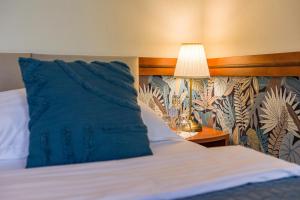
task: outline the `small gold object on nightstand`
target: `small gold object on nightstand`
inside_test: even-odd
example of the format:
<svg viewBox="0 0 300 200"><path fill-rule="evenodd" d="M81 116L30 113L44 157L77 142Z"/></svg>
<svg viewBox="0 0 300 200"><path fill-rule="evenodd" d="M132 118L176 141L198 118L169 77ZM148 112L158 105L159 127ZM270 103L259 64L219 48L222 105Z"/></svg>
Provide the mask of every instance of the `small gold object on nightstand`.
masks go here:
<svg viewBox="0 0 300 200"><path fill-rule="evenodd" d="M202 131L202 125L196 121L195 120L193 116L192 115L188 121L187 119L187 121L182 127L182 131L189 132L198 132Z"/></svg>

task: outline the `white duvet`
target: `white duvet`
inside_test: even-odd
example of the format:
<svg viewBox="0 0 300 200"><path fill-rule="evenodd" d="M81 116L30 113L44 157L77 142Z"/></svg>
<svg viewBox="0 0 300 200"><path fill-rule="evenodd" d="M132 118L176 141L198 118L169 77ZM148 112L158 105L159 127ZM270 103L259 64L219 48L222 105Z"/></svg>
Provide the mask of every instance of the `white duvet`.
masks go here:
<svg viewBox="0 0 300 200"><path fill-rule="evenodd" d="M155 156L142 157L124 160L91 163L74 165L5 171L0 173L0 199L4 200L8 199L13 200L26 199L30 200L43 199L51 200L66 199L78 200L101 199L170 199L189 196L204 193L232 187L251 182L255 182L266 181L296 175L300 175L300 167L296 165L268 156L240 146L232 146L208 149L192 143L184 141L178 141L176 142L168 142L154 143L151 146Z"/></svg>

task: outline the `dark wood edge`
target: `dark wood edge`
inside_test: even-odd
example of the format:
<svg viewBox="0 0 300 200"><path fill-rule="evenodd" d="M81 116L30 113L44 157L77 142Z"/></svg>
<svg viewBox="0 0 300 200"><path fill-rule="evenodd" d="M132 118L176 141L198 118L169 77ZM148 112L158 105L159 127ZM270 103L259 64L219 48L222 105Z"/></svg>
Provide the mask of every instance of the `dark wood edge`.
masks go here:
<svg viewBox="0 0 300 200"><path fill-rule="evenodd" d="M225 140L227 142L228 139L229 141L229 135L227 134L218 136L210 137L199 139L188 139L186 140L198 143L202 142L203 143L212 142L216 141Z"/></svg>
<svg viewBox="0 0 300 200"><path fill-rule="evenodd" d="M212 76L300 76L300 52L290 52L288 53L284 53L264 54L260 55L240 56L220 58L212 58L208 59L208 63L211 75ZM161 58L139 57L139 67L140 75L173 75L177 59L175 58Z"/></svg>

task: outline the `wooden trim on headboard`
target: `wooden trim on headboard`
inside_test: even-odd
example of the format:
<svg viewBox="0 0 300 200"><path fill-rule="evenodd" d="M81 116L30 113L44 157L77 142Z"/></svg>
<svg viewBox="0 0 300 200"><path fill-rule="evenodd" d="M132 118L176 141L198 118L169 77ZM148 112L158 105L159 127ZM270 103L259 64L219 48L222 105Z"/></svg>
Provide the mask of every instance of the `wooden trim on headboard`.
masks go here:
<svg viewBox="0 0 300 200"><path fill-rule="evenodd" d="M291 52L287 53L283 53L265 54L260 55L240 56L220 58L212 58L208 59L208 63L211 76L300 76L300 52ZM159 58L139 57L139 75L173 75L174 73L177 58Z"/></svg>

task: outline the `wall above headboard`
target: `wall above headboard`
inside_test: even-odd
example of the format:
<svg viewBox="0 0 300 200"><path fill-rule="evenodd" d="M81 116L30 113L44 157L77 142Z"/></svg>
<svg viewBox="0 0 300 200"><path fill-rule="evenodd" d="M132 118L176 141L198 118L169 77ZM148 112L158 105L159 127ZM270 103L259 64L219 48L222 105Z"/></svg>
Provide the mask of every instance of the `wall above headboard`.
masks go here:
<svg viewBox="0 0 300 200"><path fill-rule="evenodd" d="M300 76L300 52L290 52L288 53L282 53L266 54L258 55L240 56L220 58L212 58L208 59L208 63L211 75L212 76ZM173 75L174 73L176 62L176 58L161 58L139 57L139 75Z"/></svg>

